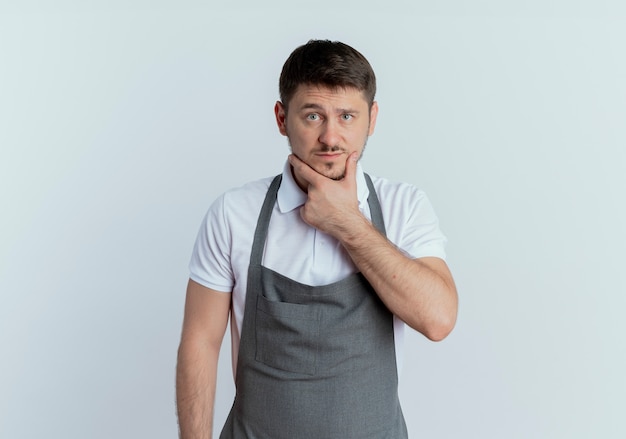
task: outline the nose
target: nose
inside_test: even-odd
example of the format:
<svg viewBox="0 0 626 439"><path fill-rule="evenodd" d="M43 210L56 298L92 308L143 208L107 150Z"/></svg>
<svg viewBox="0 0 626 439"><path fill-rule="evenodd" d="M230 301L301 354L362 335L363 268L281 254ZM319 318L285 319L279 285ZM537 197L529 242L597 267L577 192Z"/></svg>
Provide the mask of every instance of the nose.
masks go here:
<svg viewBox="0 0 626 439"><path fill-rule="evenodd" d="M319 142L327 146L332 147L338 146L340 142L340 128L337 123L331 119L327 119L323 125L319 137Z"/></svg>

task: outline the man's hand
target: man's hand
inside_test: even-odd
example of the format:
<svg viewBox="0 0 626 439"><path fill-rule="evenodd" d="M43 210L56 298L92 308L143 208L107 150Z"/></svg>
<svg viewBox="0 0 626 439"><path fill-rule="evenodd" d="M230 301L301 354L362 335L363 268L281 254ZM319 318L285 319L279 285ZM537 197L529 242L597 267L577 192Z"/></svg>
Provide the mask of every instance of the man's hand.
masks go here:
<svg viewBox="0 0 626 439"><path fill-rule="evenodd" d="M304 181L307 186L308 199L300 211L301 216L306 223L315 228L337 238L344 232L350 230L351 226L364 218L359 210L357 192L356 174L358 155L356 151L347 157L345 168L345 177L340 180L333 180L319 173L293 154L289 155L289 162L293 168L294 173L297 180Z"/></svg>

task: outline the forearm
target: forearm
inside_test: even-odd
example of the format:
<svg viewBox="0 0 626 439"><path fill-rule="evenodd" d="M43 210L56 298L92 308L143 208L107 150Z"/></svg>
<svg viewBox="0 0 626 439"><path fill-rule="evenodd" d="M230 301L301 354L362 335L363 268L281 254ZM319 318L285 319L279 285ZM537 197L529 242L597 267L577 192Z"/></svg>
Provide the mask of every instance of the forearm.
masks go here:
<svg viewBox="0 0 626 439"><path fill-rule="evenodd" d="M435 258L411 259L404 254L375 229L373 225L363 216L351 222L349 226L336 235L350 255L356 266L368 280L381 299L390 310L407 324L432 340L440 340L446 337L455 325L457 310L457 296L455 287L446 265L442 260Z"/></svg>
<svg viewBox="0 0 626 439"><path fill-rule="evenodd" d="M205 343L190 341L182 341L178 353L178 361L176 377L176 392L178 419L181 439L210 439L212 436L213 410L215 395L217 368L217 358L218 352Z"/></svg>

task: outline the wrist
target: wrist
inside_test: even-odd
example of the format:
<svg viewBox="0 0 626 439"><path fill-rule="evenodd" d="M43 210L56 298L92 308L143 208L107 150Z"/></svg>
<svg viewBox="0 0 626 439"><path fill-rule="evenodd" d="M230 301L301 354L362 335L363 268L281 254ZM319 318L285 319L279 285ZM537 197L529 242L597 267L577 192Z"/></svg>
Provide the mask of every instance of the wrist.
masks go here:
<svg viewBox="0 0 626 439"><path fill-rule="evenodd" d="M367 237L373 232L378 233L369 220L359 211L350 218L345 220L333 235L347 250L363 245L367 242Z"/></svg>

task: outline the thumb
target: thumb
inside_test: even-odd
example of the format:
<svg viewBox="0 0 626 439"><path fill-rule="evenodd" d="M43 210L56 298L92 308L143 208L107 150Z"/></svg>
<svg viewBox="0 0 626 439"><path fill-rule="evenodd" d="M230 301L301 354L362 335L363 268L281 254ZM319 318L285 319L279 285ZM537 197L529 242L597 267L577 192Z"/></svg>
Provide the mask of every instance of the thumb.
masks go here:
<svg viewBox="0 0 626 439"><path fill-rule="evenodd" d="M344 179L350 181L356 181L356 174L358 158L358 152L353 152L348 156L345 167L345 175Z"/></svg>

